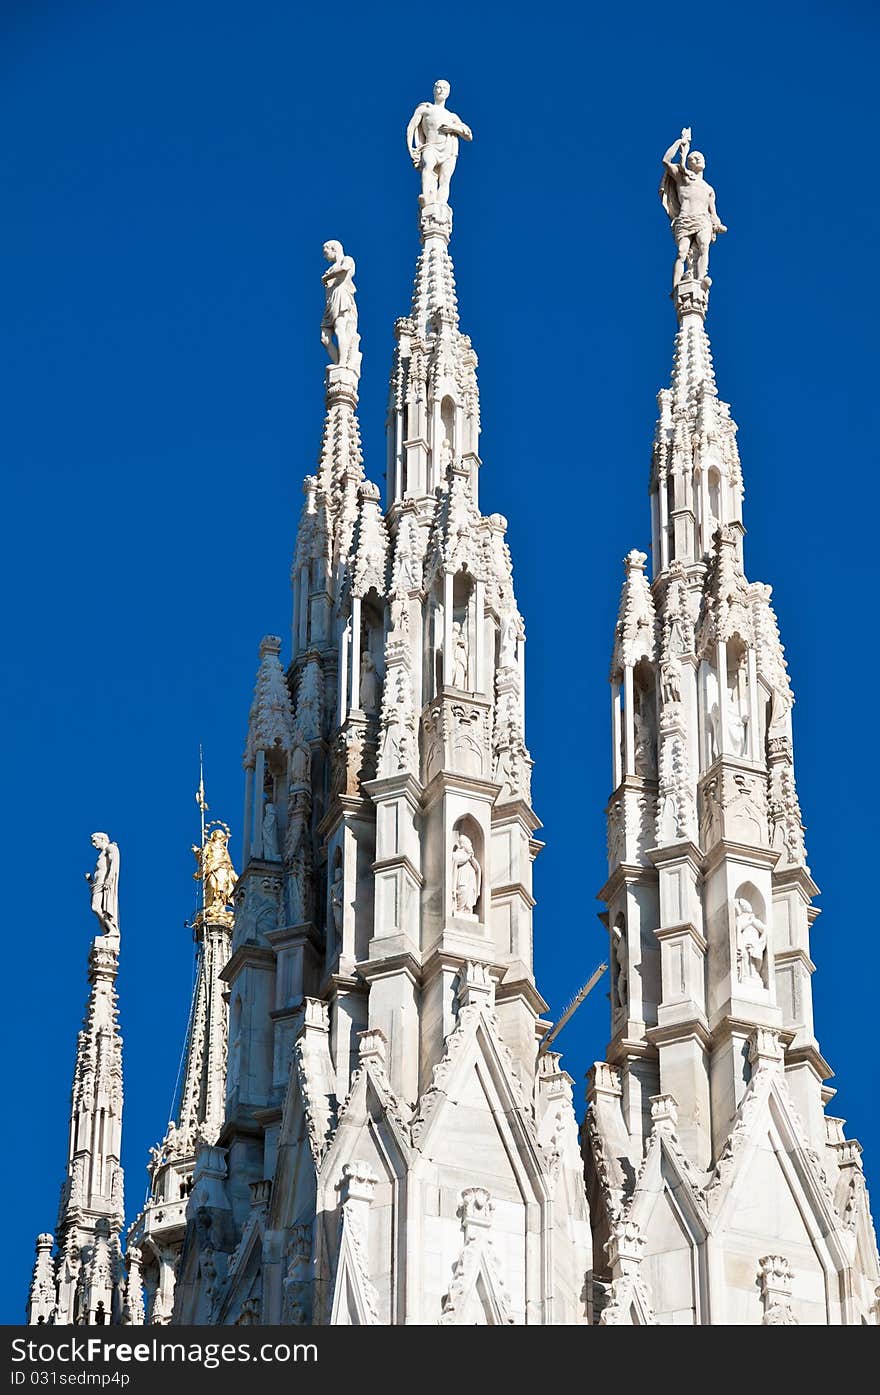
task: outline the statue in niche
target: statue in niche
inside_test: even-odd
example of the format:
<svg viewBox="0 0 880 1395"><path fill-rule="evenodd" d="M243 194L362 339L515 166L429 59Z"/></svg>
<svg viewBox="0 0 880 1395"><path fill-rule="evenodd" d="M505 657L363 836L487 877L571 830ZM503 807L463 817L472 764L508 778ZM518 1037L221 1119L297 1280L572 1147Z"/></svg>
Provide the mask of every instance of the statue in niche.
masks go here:
<svg viewBox="0 0 880 1395"><path fill-rule="evenodd" d="M469 837L464 834L458 834L452 850L453 878L453 902L455 915L474 919L480 892L482 876L480 865Z"/></svg>
<svg viewBox="0 0 880 1395"><path fill-rule="evenodd" d="M343 899L344 877L343 867L340 861L336 868L333 880L330 887L330 908L337 941L342 939L344 908Z"/></svg>
<svg viewBox="0 0 880 1395"><path fill-rule="evenodd" d="M626 1012L628 1008L628 980L626 958L626 941L623 927L615 925L613 929L613 948L617 969L615 981L618 1003L622 1011Z"/></svg>
<svg viewBox="0 0 880 1395"><path fill-rule="evenodd" d="M453 625L452 686L464 690L468 688L468 675L469 659L467 639L461 622L455 621Z"/></svg>
<svg viewBox="0 0 880 1395"><path fill-rule="evenodd" d="M707 285L711 283L708 277L709 246L717 235L728 231L717 215L714 188L704 179L705 159L702 153L690 149L691 129L684 128L680 136L669 148L663 157L664 173L660 187L660 196L664 208L671 221L677 252L673 275L673 288L677 287L685 275L686 263L688 276ZM679 154L679 163L674 163L675 154Z"/></svg>
<svg viewBox="0 0 880 1395"><path fill-rule="evenodd" d="M634 759L635 775L644 778L652 778L656 772L653 740L648 720L637 712L633 714L634 732Z"/></svg>
<svg viewBox="0 0 880 1395"><path fill-rule="evenodd" d="M321 325L321 340L333 364L360 372L361 356L359 349L360 338L357 330L358 316L355 301L356 288L354 282L355 263L352 257L345 255L341 243L332 239L323 245L323 255L330 265L321 277L326 293L325 310Z"/></svg>
<svg viewBox="0 0 880 1395"><path fill-rule="evenodd" d="M748 900L740 897L734 900L736 944L736 967L738 981L764 987L764 964L767 946L767 929L765 924L754 912Z"/></svg>
<svg viewBox="0 0 880 1395"><path fill-rule="evenodd" d="M91 909L97 918L103 934L119 937L118 903L119 848L104 831L91 834L91 843L98 853L94 873L86 873L85 877L91 892Z"/></svg>
<svg viewBox="0 0 880 1395"><path fill-rule="evenodd" d="M280 855L278 839L277 813L273 799L268 799L265 804L263 812L262 829L262 853L264 860L275 862L280 861Z"/></svg>
<svg viewBox="0 0 880 1395"><path fill-rule="evenodd" d="M502 623L500 635L499 662L499 668L510 668L515 667L518 636L517 622L512 615Z"/></svg>
<svg viewBox="0 0 880 1395"><path fill-rule="evenodd" d="M374 660L369 650L365 648L361 656L360 671L360 708L367 713L374 713L378 711L379 705L379 679Z"/></svg>
<svg viewBox="0 0 880 1395"><path fill-rule="evenodd" d="M731 701L728 713L728 735L731 754L738 757L744 757L746 752L747 738L747 718L740 713L735 697L732 695Z"/></svg>
<svg viewBox="0 0 880 1395"><path fill-rule="evenodd" d="M448 437L444 437L440 449L440 456L441 476L445 479L451 466L454 464L454 453L452 444Z"/></svg>
<svg viewBox="0 0 880 1395"><path fill-rule="evenodd" d="M416 109L407 126L406 138L408 153L414 166L421 174L422 189L419 201L421 207L437 203L448 205L451 179L457 162L459 138L470 142L473 138L471 129L454 113L446 109L445 103L450 93L450 83L441 79L435 82L433 89L433 102L422 102Z"/></svg>
<svg viewBox="0 0 880 1395"><path fill-rule="evenodd" d="M707 730L709 742L709 759L710 763L719 757L721 753L720 709L717 701L713 701L710 707L708 715Z"/></svg>
<svg viewBox="0 0 880 1395"><path fill-rule="evenodd" d="M677 660L670 656L662 661L660 669L661 697L664 705L681 703L681 667Z"/></svg>
<svg viewBox="0 0 880 1395"><path fill-rule="evenodd" d="M310 771L311 755L309 747L304 742L298 741L294 747L291 756L290 777L292 785L308 785L310 781Z"/></svg>
<svg viewBox="0 0 880 1395"><path fill-rule="evenodd" d="M231 902L237 878L228 850L228 841L231 831L226 825L215 827L201 848L193 845L192 851L196 857L198 866L192 878L203 881L205 911L224 911Z"/></svg>

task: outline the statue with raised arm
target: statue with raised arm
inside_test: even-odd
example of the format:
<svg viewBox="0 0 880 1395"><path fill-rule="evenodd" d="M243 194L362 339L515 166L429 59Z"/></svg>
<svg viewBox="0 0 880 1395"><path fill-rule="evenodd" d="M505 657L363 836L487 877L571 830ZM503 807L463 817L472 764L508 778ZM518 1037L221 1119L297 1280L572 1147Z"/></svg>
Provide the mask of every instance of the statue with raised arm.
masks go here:
<svg viewBox="0 0 880 1395"><path fill-rule="evenodd" d="M355 299L356 289L354 282L355 263L353 258L345 254L341 243L331 239L323 246L323 255L330 265L322 276L326 297L325 310L321 325L321 340L333 364L351 369L359 375L361 363L360 337L357 331L358 315Z"/></svg>
<svg viewBox="0 0 880 1395"><path fill-rule="evenodd" d="M671 221L677 252L673 275L673 290L685 276L685 264L688 277L710 285L708 275L709 246L716 236L728 230L717 215L714 188L704 179L705 159L701 152L690 149L691 129L684 128L679 138L669 148L663 157L664 173L660 187L660 196L665 210ZM675 164L675 154L679 154L679 162Z"/></svg>
<svg viewBox="0 0 880 1395"><path fill-rule="evenodd" d="M406 139L408 152L414 166L421 173L422 189L419 202L422 207L433 204L448 204L451 178L456 165L459 138L470 142L473 138L471 129L454 113L447 110L445 104L450 92L450 83L440 79L435 82L433 90L434 102L423 102L416 109L407 127Z"/></svg>
<svg viewBox="0 0 880 1395"><path fill-rule="evenodd" d="M102 932L107 935L119 936L118 903L119 848L104 831L91 834L91 841L98 854L94 873L84 874L91 890L91 909L98 919Z"/></svg>

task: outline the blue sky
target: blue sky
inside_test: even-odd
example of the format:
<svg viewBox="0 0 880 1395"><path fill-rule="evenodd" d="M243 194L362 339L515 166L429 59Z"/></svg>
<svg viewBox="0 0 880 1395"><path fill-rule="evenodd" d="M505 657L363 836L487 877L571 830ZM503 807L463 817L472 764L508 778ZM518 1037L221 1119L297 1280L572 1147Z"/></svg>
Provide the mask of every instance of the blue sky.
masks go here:
<svg viewBox="0 0 880 1395"><path fill-rule="evenodd" d="M129 1216L143 1199L147 1152L167 1121L190 995L197 752L203 742L211 813L241 831L241 753L261 634L289 634L289 569L303 477L315 464L322 417L321 243L336 236L357 259L363 366L361 413L368 473L382 481L384 413L394 317L407 312L416 252L416 178L404 152L405 121L439 74L453 82L450 104L475 130L453 181L455 259L462 321L479 354L483 420L481 506L509 517L517 594L528 625L528 736L547 847L536 868L535 954L539 988L558 1011L604 954L594 895L605 879L604 806L610 789L607 672L624 552L650 543L647 483L656 391L668 381L675 324L667 293L674 246L657 195L662 150L690 123L730 233L713 248L712 337L719 387L741 429L749 579L771 582L794 684L796 764L812 871L824 892L813 939L817 1033L841 1091L833 1106L865 1146L869 1181L877 1177L880 1134L873 1104L878 937L870 889L877 859L877 664L873 650L878 414L876 382L878 192L874 132L879 20L871 3L709 5L697 10L564 3L528 12L516 5L309 7L278 3L7 0L0 11L0 242L5 621L3 702L6 992L3 1026L10 1145L4 1151L5 1240L0 1321L22 1319L36 1232L53 1227L65 1159L68 1100L92 922L82 873L94 864L89 832L106 827L121 845L121 1016L125 1045L124 1159ZM603 983L560 1038L580 1102L584 1072L605 1050L609 1011Z"/></svg>

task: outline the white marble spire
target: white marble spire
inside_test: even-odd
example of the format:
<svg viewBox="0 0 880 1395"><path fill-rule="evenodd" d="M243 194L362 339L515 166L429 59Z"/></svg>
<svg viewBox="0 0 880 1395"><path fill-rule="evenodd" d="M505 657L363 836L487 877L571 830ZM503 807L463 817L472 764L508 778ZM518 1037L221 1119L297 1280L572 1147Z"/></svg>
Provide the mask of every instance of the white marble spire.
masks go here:
<svg viewBox="0 0 880 1395"><path fill-rule="evenodd" d="M123 1175L120 1163L123 1097L122 1040L119 1030L116 985L119 962L119 943L116 870L112 886L106 886L106 849L117 847L103 834L92 839L99 851L99 868L90 880L94 910L101 924L109 926L92 942L88 963L89 993L83 1025L78 1037L72 1088L67 1169L62 1187L55 1235L54 1300L50 1314L48 1307L49 1261L45 1234L38 1242L38 1259L29 1304L29 1322L90 1323L120 1320L122 1272L119 1234L124 1220ZM112 867L118 871L118 849Z"/></svg>

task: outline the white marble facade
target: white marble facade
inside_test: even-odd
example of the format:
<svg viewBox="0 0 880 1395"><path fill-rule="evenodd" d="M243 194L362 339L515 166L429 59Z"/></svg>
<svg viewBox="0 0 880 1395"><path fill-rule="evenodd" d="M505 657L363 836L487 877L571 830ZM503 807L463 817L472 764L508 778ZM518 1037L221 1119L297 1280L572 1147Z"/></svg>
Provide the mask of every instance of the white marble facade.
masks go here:
<svg viewBox="0 0 880 1395"><path fill-rule="evenodd" d="M131 1229L118 1306L128 1322L219 1324L877 1324L878 1257L858 1148L824 1110L833 1093L811 1024L809 928L815 915L794 778L789 679L767 586L747 582L743 569L742 474L730 412L717 396L706 329L708 244L721 226L688 132L667 152L664 197L677 245L674 300L679 322L671 387L661 394L652 472L653 576L643 553L629 552L612 662L613 790L608 809L609 878L605 886L612 1007L608 1058L594 1067L582 1132L559 1054L539 1048L547 1027L532 965L532 863L539 850L525 735L524 624L515 599L504 517L481 514L477 355L460 326L451 253L450 179L470 129L445 107L450 85L440 80L407 129L409 153L421 179L420 242L410 313L397 320L387 418L386 505L364 469L357 412L361 356L352 259L337 241L325 244L325 419L316 474L307 477L292 566L293 618L288 660L280 637L263 638L245 751L244 849L233 914L201 922L202 957L180 1112L151 1158L151 1198ZM51 1264L40 1236L37 1270Z"/></svg>

